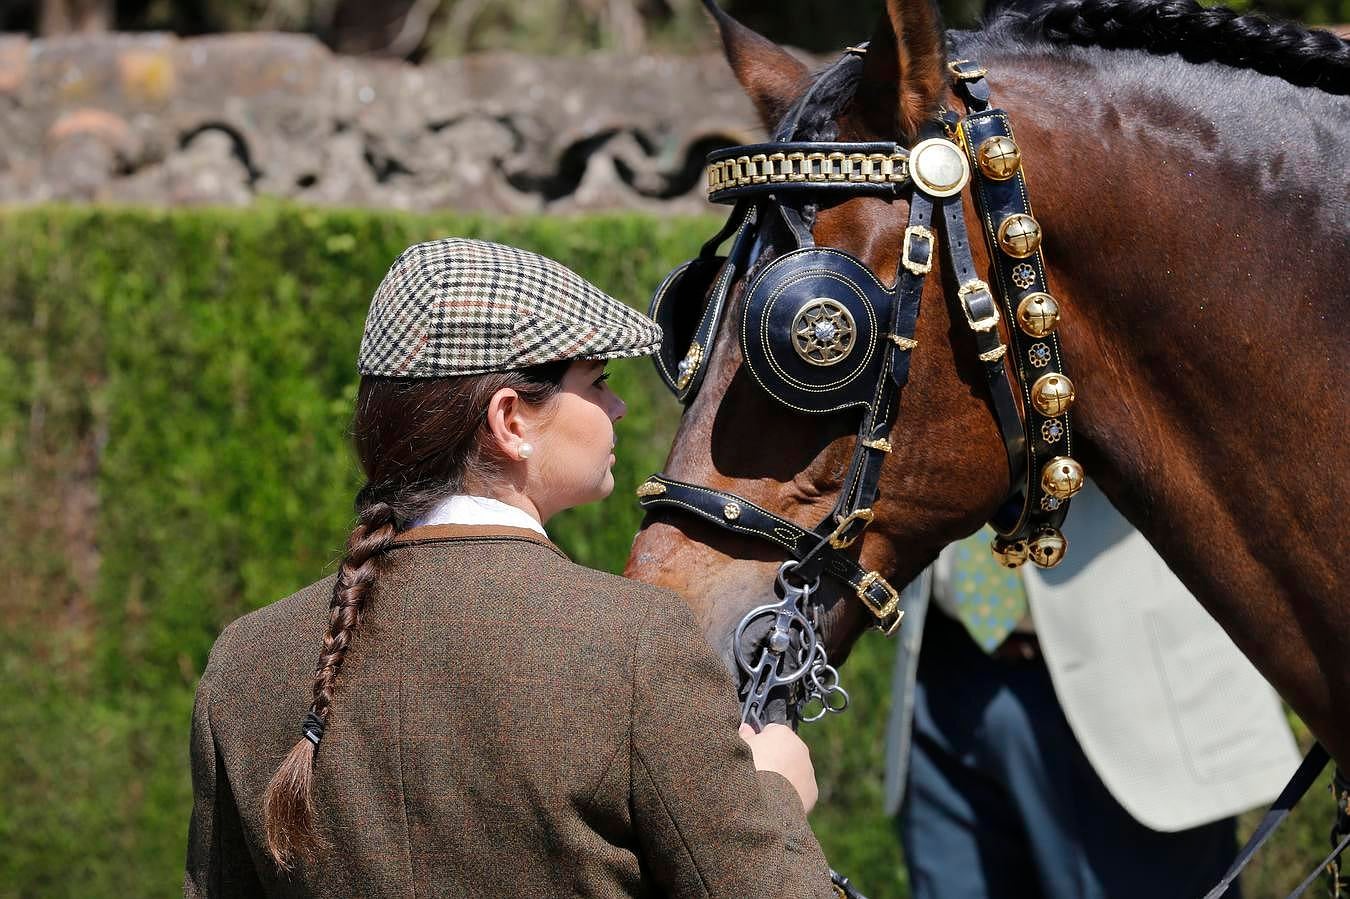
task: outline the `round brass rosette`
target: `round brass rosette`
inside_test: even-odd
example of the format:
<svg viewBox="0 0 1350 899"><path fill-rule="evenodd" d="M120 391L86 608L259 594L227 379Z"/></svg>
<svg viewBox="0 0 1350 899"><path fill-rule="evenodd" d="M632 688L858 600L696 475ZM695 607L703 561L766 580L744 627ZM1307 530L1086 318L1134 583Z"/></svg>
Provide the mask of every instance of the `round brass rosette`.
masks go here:
<svg viewBox="0 0 1350 899"><path fill-rule="evenodd" d="M1045 417L1055 417L1067 411L1075 400L1075 392L1072 382L1062 373L1050 372L1037 379L1033 384L1031 390L1031 400L1036 409Z"/></svg>
<svg viewBox="0 0 1350 899"><path fill-rule="evenodd" d="M1043 338L1049 335L1057 326L1060 316L1060 310L1057 302L1049 293L1035 292L1024 297L1019 303L1016 314L1019 327L1030 336L1037 338Z"/></svg>
<svg viewBox="0 0 1350 899"><path fill-rule="evenodd" d="M911 179L919 189L933 197L948 197L960 192L968 183L970 175L969 166L964 153L955 143L941 138L930 138L915 145L910 152L908 166Z"/></svg>
<svg viewBox="0 0 1350 899"><path fill-rule="evenodd" d="M1010 179L1016 174L1020 165L1020 151L1015 142L1008 136L996 135L988 138L979 146L976 157L978 166L983 174L991 179L1001 181Z"/></svg>
<svg viewBox="0 0 1350 899"><path fill-rule="evenodd" d="M1058 529L1047 527L1039 532L1029 543L1029 555L1032 562L1042 568L1052 568L1058 565L1063 559L1067 550L1067 541Z"/></svg>
<svg viewBox="0 0 1350 899"><path fill-rule="evenodd" d="M827 366L837 363L849 354L856 339L857 329L852 315L842 304L827 298L821 297L809 301L798 311L792 326L794 349L801 358L812 365Z"/></svg>
<svg viewBox="0 0 1350 899"><path fill-rule="evenodd" d="M1040 226L1032 216L1020 213L1015 213L1005 218L999 226L997 237L1001 249L1010 256L1020 259L1031 257L1040 246L1042 234Z"/></svg>
<svg viewBox="0 0 1350 899"><path fill-rule="evenodd" d="M1004 567L1012 569L1018 568L1028 560L1029 554L1029 549L1026 541L1018 541L1006 543L997 537L991 544L991 551L998 563Z"/></svg>
<svg viewBox="0 0 1350 899"><path fill-rule="evenodd" d="M1085 475L1082 466L1075 460L1067 456L1057 456L1048 461L1042 469L1041 478L1041 486L1046 493L1060 501L1069 499L1083 488Z"/></svg>

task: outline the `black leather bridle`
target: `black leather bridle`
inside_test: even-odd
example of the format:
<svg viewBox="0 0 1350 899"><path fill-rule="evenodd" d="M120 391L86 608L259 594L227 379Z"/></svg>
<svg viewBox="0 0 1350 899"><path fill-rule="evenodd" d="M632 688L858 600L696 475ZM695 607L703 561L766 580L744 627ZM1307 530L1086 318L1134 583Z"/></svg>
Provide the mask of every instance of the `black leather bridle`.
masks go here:
<svg viewBox="0 0 1350 899"><path fill-rule="evenodd" d="M808 600L823 574L844 581L886 634L894 634L903 616L898 592L880 572L867 570L849 550L874 518L872 510L909 366L923 285L937 252L936 226L944 232L947 263L959 286L956 305L974 337L1008 458L1014 488L994 519L996 556L1013 568L1029 560L1049 568L1062 560L1065 543L1059 528L1084 476L1072 457L1068 408L1074 398L1055 334L1059 306L1049 294L1019 156L1006 113L990 106L985 69L962 60L948 66L968 114L941 113L911 149L892 142L792 141L798 119L813 96L809 90L779 128L775 142L722 149L709 155L709 200L735 206L726 225L695 259L670 274L654 295L651 314L668 328L693 303L705 303L681 359L669 342L657 359L658 372L685 404L696 395L734 283L750 273L740 332L745 365L758 384L777 401L808 416L857 407L863 411L855 450L841 491L829 515L809 529L736 495L655 473L636 491L644 509L681 510L730 532L775 544L787 558L778 585L806 603L792 641L813 640L818 611ZM909 199L910 209L896 285L888 289L857 258L837 249L815 246L808 223L810 205L865 195ZM971 187L994 265L994 288L978 277L969 246L961 193ZM866 48L853 48L817 79L857 76ZM747 614L738 635L754 617L786 616L780 603ZM753 689L749 660L739 658L743 693ZM751 721L763 710L761 698L750 695L744 710ZM802 689L786 716L795 722L810 689ZM1000 317L1009 320L1009 342L1002 342ZM732 245L726 258L715 251L730 236ZM841 705L818 693L814 697L831 709ZM798 677L791 683L811 686L811 678ZM826 686L837 686L823 669Z"/></svg>

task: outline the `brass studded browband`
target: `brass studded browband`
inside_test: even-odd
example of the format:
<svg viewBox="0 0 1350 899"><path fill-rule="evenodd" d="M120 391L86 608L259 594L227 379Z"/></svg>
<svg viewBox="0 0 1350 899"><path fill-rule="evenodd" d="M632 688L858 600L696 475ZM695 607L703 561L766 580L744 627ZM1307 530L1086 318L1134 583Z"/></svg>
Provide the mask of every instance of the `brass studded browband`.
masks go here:
<svg viewBox="0 0 1350 899"><path fill-rule="evenodd" d="M707 170L708 200L715 203L731 203L747 193L762 191L765 185L790 185L793 189L826 190L845 188L852 192L870 189L889 194L897 193L909 183L908 151L897 144L885 142L848 143L805 143L775 142L732 147L709 154Z"/></svg>

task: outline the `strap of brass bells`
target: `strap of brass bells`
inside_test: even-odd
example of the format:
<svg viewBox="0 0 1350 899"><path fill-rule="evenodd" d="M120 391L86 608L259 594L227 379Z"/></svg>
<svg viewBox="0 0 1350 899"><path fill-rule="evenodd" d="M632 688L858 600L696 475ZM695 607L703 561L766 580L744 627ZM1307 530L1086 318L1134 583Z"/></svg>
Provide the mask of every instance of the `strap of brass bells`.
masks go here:
<svg viewBox="0 0 1350 899"><path fill-rule="evenodd" d="M1076 399L1075 387L1066 372L1056 330L1062 314L1057 300L1049 293L1041 249L1042 231L1032 212L1018 148L1007 113L991 106L985 68L961 59L952 68L957 92L967 104L968 114L957 123L953 114L947 114L972 169L971 189L992 263L992 291L1000 300L1008 341L1006 357L986 359L1005 377L1009 363L1020 387L1024 475L991 523L998 535L990 548L1000 563L1015 569L1029 560L1040 567L1052 568L1063 560L1068 544L1060 530L1073 496L1082 489L1086 478L1082 466L1072 456L1071 408Z"/></svg>

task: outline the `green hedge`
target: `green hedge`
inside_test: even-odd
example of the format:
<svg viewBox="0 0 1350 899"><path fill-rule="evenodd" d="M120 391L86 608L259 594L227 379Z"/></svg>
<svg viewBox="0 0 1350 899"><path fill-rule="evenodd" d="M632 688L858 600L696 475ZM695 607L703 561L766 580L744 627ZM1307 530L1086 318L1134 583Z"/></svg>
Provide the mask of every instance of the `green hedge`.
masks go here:
<svg viewBox="0 0 1350 899"><path fill-rule="evenodd" d="M225 623L332 571L351 522L357 471L344 439L356 383L353 362L368 296L392 259L409 243L446 234L474 235L527 247L561 259L609 291L640 306L661 275L696 249L712 222L638 217L494 219L263 207L241 212L45 208L0 214L0 491L11 535L0 543L0 609L6 628L0 647L0 896L171 896L179 891L190 795L186 747L193 687L215 634ZM890 646L869 634L844 671L855 704L849 714L809 729L823 794L813 822L833 862L875 899L907 895L894 831L878 809ZM640 518L630 488L661 463L680 413L644 361L614 365L614 383L631 410L619 427L618 491L607 503L561 516L550 530L577 560L619 570ZM1325 838L1320 805L1259 875L1284 883Z"/></svg>

